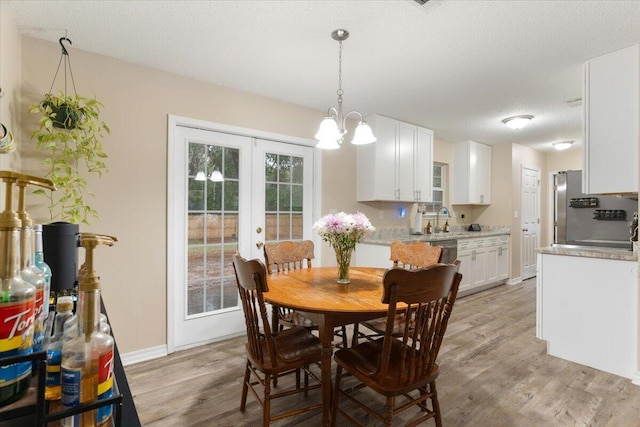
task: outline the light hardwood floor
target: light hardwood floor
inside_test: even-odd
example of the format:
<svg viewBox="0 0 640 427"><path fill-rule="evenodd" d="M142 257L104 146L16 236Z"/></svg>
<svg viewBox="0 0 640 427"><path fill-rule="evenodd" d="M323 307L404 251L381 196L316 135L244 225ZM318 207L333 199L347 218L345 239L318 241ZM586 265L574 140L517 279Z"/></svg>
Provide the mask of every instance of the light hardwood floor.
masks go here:
<svg viewBox="0 0 640 427"><path fill-rule="evenodd" d="M632 385L630 380L546 355L546 343L535 338L535 278L514 286L502 286L459 299L456 303L439 358L441 373L437 383L444 426L593 426L640 427L640 387ZM237 338L177 353L163 358L126 367L126 372L142 424L147 426L261 426L261 410L251 395L244 415L238 410L244 364L244 338ZM276 422L274 426L321 426L320 413L314 412ZM358 410L353 410L353 415L372 426L381 424L370 420Z"/></svg>

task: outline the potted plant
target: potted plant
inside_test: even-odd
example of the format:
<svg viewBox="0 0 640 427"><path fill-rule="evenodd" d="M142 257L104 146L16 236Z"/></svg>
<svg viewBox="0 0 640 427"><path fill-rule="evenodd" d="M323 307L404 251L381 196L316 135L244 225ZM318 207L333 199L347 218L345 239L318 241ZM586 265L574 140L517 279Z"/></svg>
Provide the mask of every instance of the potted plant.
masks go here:
<svg viewBox="0 0 640 427"><path fill-rule="evenodd" d="M56 95L47 93L41 102L29 107L30 112L40 116L38 129L34 130L31 136L36 142L36 148L47 153L44 163L49 169L45 177L51 180L57 188L57 192L47 192L35 189L34 193L44 195L49 198L49 211L52 220L64 221L75 224L89 224L89 218L98 218L98 213L87 203L86 196L94 194L87 190L87 180L81 176L81 171L99 175L108 171L104 161L107 157L103 150L102 141L104 135L110 133L108 126L99 118L100 108L104 106L98 100L80 96L67 94L61 91Z"/></svg>

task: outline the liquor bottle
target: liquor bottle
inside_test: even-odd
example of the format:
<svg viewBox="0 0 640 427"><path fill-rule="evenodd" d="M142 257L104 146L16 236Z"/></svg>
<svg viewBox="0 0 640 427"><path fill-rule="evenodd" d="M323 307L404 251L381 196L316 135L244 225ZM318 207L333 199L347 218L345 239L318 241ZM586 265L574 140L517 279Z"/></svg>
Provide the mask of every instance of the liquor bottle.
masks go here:
<svg viewBox="0 0 640 427"><path fill-rule="evenodd" d="M78 322L78 335L69 341L63 342L62 353L62 408L69 409L87 403L94 402L98 399L105 399L112 396L113 374L113 360L114 342L112 336L100 332L100 286L99 277L93 269L93 251L99 244L113 245L116 239L112 237L88 233L80 233L79 244L85 248L85 274L79 275ZM112 404L63 419L63 426L110 426L112 421Z"/></svg>
<svg viewBox="0 0 640 427"><path fill-rule="evenodd" d="M50 295L51 291L51 280L52 274L49 265L45 262L43 249L42 230L42 224L35 224L33 229L35 234L35 242L34 265L44 273L45 287L44 291L45 301L43 311L45 314L45 318L49 316L49 311L52 307L49 305L51 301ZM54 299L54 305L55 303L55 297Z"/></svg>
<svg viewBox="0 0 640 427"><path fill-rule="evenodd" d="M45 293L45 276L42 270L38 269L33 262L34 251L33 246L34 237L33 232L34 221L30 217L25 208L26 187L30 184L54 190L55 188L50 180L32 176L19 174L18 178L16 182L18 193L18 217L20 218L22 227L20 233L21 237L20 241L21 269L20 273L23 280L32 285L36 288L34 312L34 327L33 350L35 352L41 351L44 337L44 328L45 320L48 314L44 309L46 300Z"/></svg>
<svg viewBox="0 0 640 427"><path fill-rule="evenodd" d="M47 365L45 385L45 399L50 400L59 400L61 397L61 356L63 341L64 324L73 314L73 302L71 296L62 296L57 300L55 316L53 324L53 333L50 337L45 333L45 347L47 354Z"/></svg>
<svg viewBox="0 0 640 427"><path fill-rule="evenodd" d="M13 185L20 175L9 171L0 171L0 177L6 185L5 194L6 199L5 209L0 215L0 279L2 283L2 288L0 298L0 340L3 344L0 354L0 358L27 355L32 351L35 296L35 288L23 280L20 275L20 234L21 222L17 214L11 207L13 189ZM29 387L32 368L32 362L26 361L0 367L0 406L8 404L19 399Z"/></svg>

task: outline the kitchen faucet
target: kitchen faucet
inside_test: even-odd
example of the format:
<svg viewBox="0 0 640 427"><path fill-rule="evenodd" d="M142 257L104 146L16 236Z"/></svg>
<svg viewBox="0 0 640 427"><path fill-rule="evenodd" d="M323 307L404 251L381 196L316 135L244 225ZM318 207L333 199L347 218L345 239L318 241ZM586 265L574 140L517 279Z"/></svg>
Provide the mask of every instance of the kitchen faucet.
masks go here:
<svg viewBox="0 0 640 427"><path fill-rule="evenodd" d="M441 230L439 226L439 220L440 212L444 210L447 213L445 213L449 218L450 216L450 212L448 208L444 206L443 206L439 208L436 215L436 223L434 232L438 234Z"/></svg>

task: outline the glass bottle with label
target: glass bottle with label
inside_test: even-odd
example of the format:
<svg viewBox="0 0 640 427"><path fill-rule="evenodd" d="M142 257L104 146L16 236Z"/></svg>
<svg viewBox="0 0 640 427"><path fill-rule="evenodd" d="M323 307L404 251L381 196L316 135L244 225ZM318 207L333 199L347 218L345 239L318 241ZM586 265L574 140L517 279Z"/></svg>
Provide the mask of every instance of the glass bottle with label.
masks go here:
<svg viewBox="0 0 640 427"><path fill-rule="evenodd" d="M20 234L21 222L17 214L11 207L13 189L13 185L20 175L9 171L0 171L0 178L6 184L5 195L6 199L5 209L0 215L0 278L2 285L0 300L0 340L4 343L0 352L0 358L27 355L32 352L35 296L35 287L25 282L20 275ZM0 367L0 406L6 405L20 398L29 387L32 368L32 363L28 361Z"/></svg>
<svg viewBox="0 0 640 427"><path fill-rule="evenodd" d="M73 299L69 296L62 296L57 300L55 316L53 324L53 336L45 338L45 344L47 355L47 367L45 383L45 399L50 400L59 400L61 397L61 356L63 341L64 324L73 314Z"/></svg>
<svg viewBox="0 0 640 427"><path fill-rule="evenodd" d="M62 409L69 409L87 403L112 396L114 342L112 337L100 331L100 286L99 279L93 268L93 251L99 244L112 245L117 240L112 237L88 233L80 233L79 244L85 248L85 274L79 275L78 322L78 335L69 341L64 341L62 349ZM75 416L63 419L62 426L104 426L111 425L113 406L107 405L94 410L87 411Z"/></svg>
<svg viewBox="0 0 640 427"><path fill-rule="evenodd" d="M50 305L51 279L52 275L49 265L45 262L43 249L42 228L42 224L35 224L33 229L35 234L35 242L34 265L44 273L45 287L44 291L45 301L43 311L45 314L45 319L49 314L49 310L53 308Z"/></svg>

